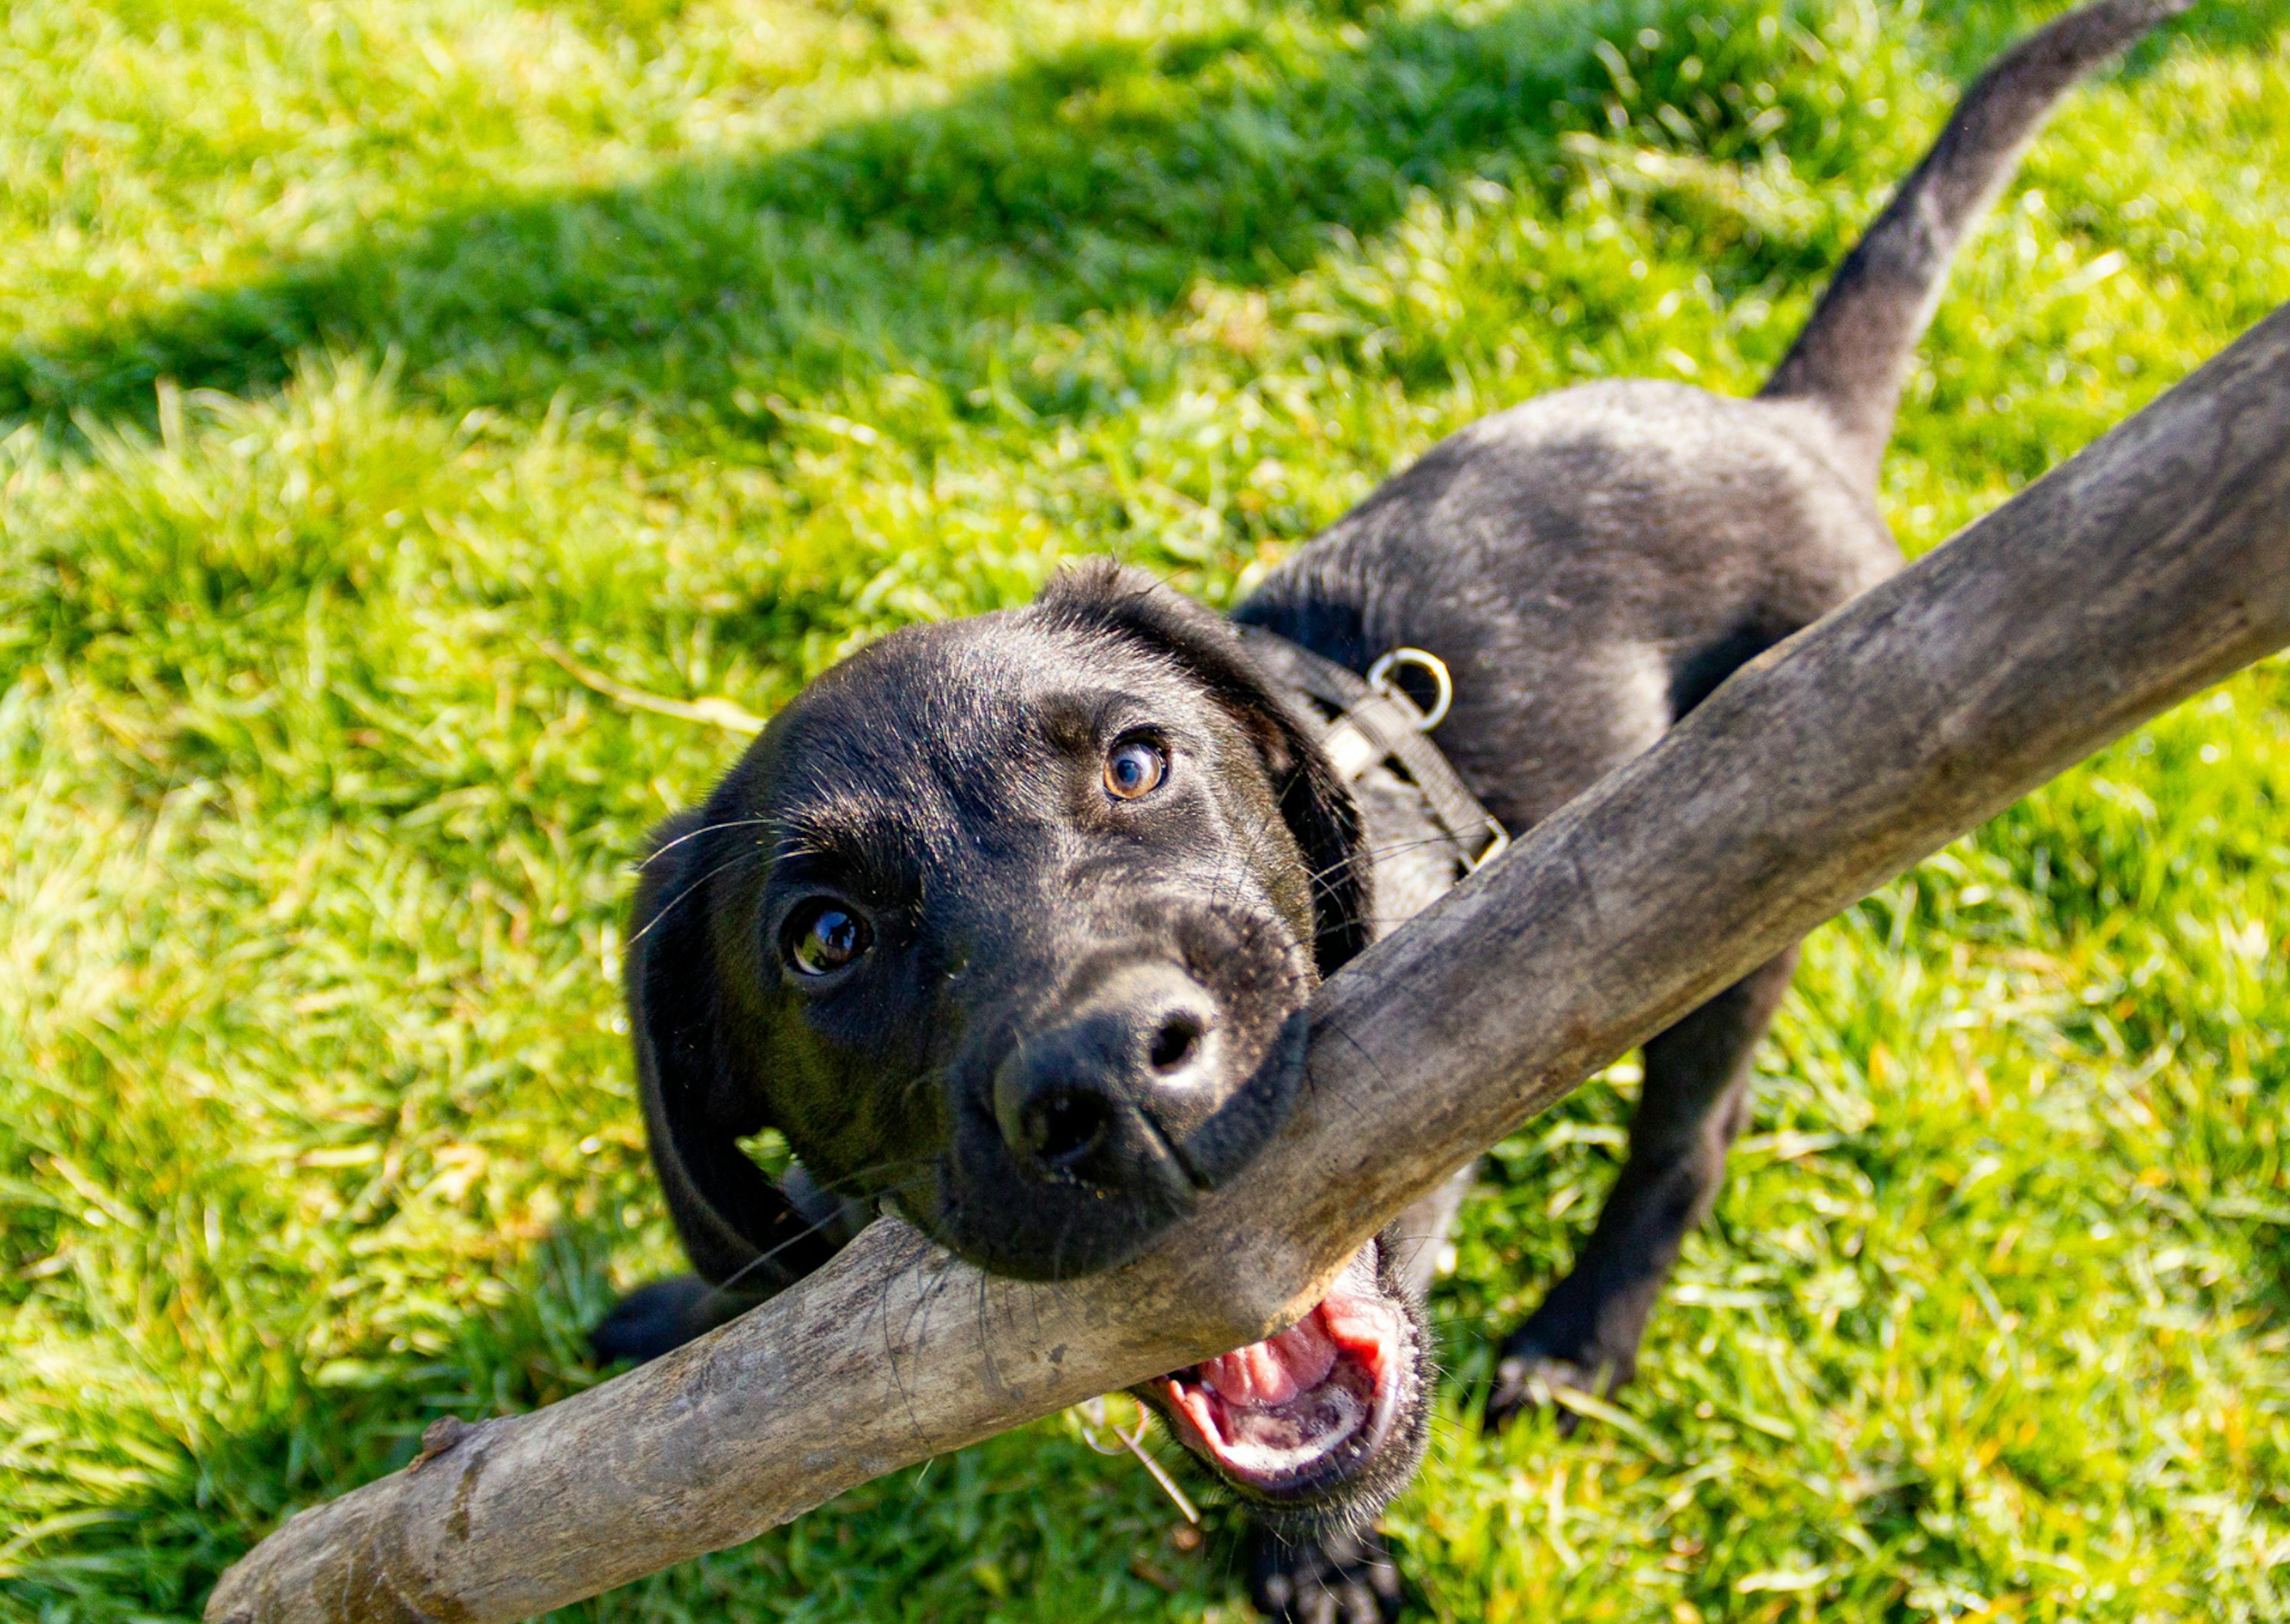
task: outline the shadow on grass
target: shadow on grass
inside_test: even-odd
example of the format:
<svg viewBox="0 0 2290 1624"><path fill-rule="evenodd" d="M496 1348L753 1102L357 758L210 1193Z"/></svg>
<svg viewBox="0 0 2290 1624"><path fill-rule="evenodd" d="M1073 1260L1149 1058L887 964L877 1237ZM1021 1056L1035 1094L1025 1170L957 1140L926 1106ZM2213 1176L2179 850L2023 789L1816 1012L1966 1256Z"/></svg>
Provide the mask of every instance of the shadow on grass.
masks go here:
<svg viewBox="0 0 2290 1624"><path fill-rule="evenodd" d="M156 380L247 395L281 384L301 351L397 352L410 387L452 410L640 399L653 412L768 436L773 392L813 396L854 379L906 371L942 385L955 401L1013 394L1034 413L1089 413L1140 380L1007 366L1006 344L1028 326L1168 309L1199 279L1269 285L1397 221L1418 188L1447 193L1485 170L1548 188L1563 182L1556 138L1569 130L1624 127L1660 142L1685 124L1665 99L1693 102L1691 146L1719 160L1778 148L1808 180L1845 167L1868 137L1806 108L1770 128L1723 73L1736 49L1762 73L1772 65L1747 21L1778 0L1755 0L1726 14L1677 0L1607 0L1589 8L1526 0L1485 22L1389 18L1309 48L1259 24L1159 39L1095 41L972 83L946 102L850 122L789 150L692 158L637 185L562 191L375 227L344 247L252 281L0 350L0 418L149 417ZM1763 241L1754 230L1715 248L1720 288L1817 281L1843 244ZM1965 0L1937 24L1977 36L2009 31L1993 0ZM1672 68L1695 52L1710 57L1718 95L1683 95ZM2253 20L2213 18L2190 25L2210 44L2240 44ZM1666 37L1619 74L1606 36L1630 46L1649 22Z"/></svg>
<svg viewBox="0 0 2290 1624"><path fill-rule="evenodd" d="M401 354L411 385L452 408L637 397L669 413L772 421L756 391L815 392L855 376L909 370L954 387L1034 389L1036 412L1085 412L1105 380L1003 376L990 338L1034 324L1170 308L1200 277L1259 286L1294 276L1341 242L1389 227L1419 187L1449 192L1481 169L1553 185L1557 134L1623 123L1659 141L1691 100L1692 145L1720 160L1776 147L1810 180L1845 166L1868 137L1807 108L1769 129L1723 73L1736 49L1762 73L1772 64L1748 22L1779 0L1757 0L1725 12L1677 0L1606 0L1589 8L1530 0L1477 25L1436 17L1372 21L1344 44L1304 47L1260 24L1146 41L1095 41L972 83L946 102L847 123L789 150L690 159L637 185L563 191L374 228L345 247L257 280L0 350L0 417L148 415L156 379L244 395L276 387L311 347ZM1758 242L1754 235L1721 251L1720 286L1817 279L1842 244ZM2013 29L1994 0L1966 0L1926 26L2000 41ZM2263 44L2268 20L2238 14L2179 24L2214 47ZM1718 95L1685 96L1669 69L1695 52L1709 57ZM1666 42L1618 75L1603 36L1629 44L1651 22ZM2132 67L2158 60L2151 41Z"/></svg>
<svg viewBox="0 0 2290 1624"><path fill-rule="evenodd" d="M376 228L341 249L259 279L0 351L0 416L148 415L156 379L244 395L278 385L302 350L398 351L409 385L453 408L640 396L657 408L770 420L749 396L761 389L813 393L854 376L910 370L957 387L1000 383L989 337L1028 324L1172 307L1198 278L1269 284L1397 220L1415 188L1453 189L1484 164L1548 178L1557 132L1598 122L1615 80L1597 57L1595 27L1674 13L1681 27L1701 7L1615 0L1584 13L1550 0L1528 2L1471 27L1437 17L1373 24L1347 45L1306 48L1261 28L1090 44L972 83L946 102L854 121L786 151L691 159L634 186L558 192ZM1087 391L1092 380L1017 379L1009 387ZM1085 410L1085 400L1040 398L1035 410Z"/></svg>
<svg viewBox="0 0 2290 1624"><path fill-rule="evenodd" d="M725 405L750 377L829 384L854 367L924 366L953 357L966 327L1171 304L1199 276L1254 283L1289 276L1324 252L1333 232L1371 233L1396 219L1413 186L1450 183L1475 154L1509 135L1547 129L1553 98L1594 99L1600 85L1587 30L1546 25L1538 3L1484 28L1427 20L1373 30L1357 52L1300 57L1253 30L1089 44L973 83L945 103L851 122L802 147L756 156L696 157L635 186L559 192L375 228L332 254L0 354L0 415L147 412L156 379L246 395L283 382L297 353L315 346L402 353L409 380L460 404L507 404L629 392Z"/></svg>

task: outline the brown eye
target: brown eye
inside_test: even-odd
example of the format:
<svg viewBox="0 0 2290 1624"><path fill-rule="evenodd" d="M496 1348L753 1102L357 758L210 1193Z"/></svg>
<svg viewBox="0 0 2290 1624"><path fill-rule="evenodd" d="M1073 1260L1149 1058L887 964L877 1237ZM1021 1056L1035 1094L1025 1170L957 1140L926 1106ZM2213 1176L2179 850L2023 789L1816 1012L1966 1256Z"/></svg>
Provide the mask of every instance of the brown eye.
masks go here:
<svg viewBox="0 0 2290 1624"><path fill-rule="evenodd" d="M1108 756L1102 779L1107 791L1119 800L1135 800L1157 788L1167 774L1167 763L1163 752L1148 741L1133 740L1117 746Z"/></svg>
<svg viewBox="0 0 2290 1624"><path fill-rule="evenodd" d="M861 956L871 944L872 932L862 917L833 900L818 900L805 905L791 915L784 936L786 959L799 974L814 977L828 975L846 967Z"/></svg>

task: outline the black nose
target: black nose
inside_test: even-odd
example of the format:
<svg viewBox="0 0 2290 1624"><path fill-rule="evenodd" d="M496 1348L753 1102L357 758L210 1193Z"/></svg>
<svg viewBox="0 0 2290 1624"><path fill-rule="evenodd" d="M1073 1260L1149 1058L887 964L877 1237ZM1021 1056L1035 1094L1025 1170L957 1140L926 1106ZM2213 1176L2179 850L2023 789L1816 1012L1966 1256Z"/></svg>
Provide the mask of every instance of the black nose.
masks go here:
<svg viewBox="0 0 2290 1624"><path fill-rule="evenodd" d="M1062 1177L1100 1185L1117 1184L1143 1131L1177 1115L1210 1083L1213 1071L1213 1004L1205 989L1173 964L1143 964L1122 968L1095 983L1086 994L1020 1037L994 1078L993 1108L1003 1136L1021 1163Z"/></svg>

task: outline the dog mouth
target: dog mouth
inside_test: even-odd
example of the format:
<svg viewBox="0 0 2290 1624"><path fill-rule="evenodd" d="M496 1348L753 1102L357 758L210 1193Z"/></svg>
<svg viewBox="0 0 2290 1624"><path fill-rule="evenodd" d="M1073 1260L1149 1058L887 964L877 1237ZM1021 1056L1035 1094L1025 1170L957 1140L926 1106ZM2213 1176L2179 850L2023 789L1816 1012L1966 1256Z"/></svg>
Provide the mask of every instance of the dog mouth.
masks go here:
<svg viewBox="0 0 2290 1624"><path fill-rule="evenodd" d="M1410 1331L1405 1316L1389 1299L1345 1291L1341 1284L1291 1328L1273 1337L1160 1379L1154 1386L1179 1439L1253 1496L1274 1500L1310 1499L1347 1479L1381 1451L1399 1410L1403 1382L1410 1368Z"/></svg>

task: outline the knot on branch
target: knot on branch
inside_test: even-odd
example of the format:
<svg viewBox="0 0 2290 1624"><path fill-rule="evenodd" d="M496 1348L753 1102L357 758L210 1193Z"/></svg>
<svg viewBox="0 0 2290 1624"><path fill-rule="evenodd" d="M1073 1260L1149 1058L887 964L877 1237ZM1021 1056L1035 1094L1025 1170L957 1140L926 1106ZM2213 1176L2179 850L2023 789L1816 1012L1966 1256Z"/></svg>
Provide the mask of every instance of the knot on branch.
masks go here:
<svg viewBox="0 0 2290 1624"><path fill-rule="evenodd" d="M420 1450L405 1468L409 1471L418 1470L431 1460L449 1452L467 1436L479 1430L477 1427L451 1415L434 1420L423 1431Z"/></svg>

